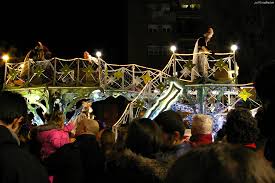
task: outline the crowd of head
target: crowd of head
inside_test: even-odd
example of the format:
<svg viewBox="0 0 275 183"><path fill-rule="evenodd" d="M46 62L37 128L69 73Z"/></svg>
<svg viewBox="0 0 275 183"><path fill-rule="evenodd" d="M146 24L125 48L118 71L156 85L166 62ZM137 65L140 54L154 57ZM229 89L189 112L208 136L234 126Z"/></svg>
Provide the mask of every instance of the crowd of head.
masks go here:
<svg viewBox="0 0 275 183"><path fill-rule="evenodd" d="M213 136L213 119L207 114L194 114L190 123L185 120L186 115L170 110L161 112L154 120L140 117L122 126L119 130L117 138L110 128L101 126L98 122L84 113L77 119L64 124L66 116L60 111L54 111L51 115L47 115L44 125L36 126L30 125L26 101L20 94L7 91L0 91L0 182L4 183L47 182L53 183L88 182L134 182L152 183L156 182L179 183L197 183L201 182L228 183L271 183L275 182L274 162L275 150L274 144L275 138L273 134L273 122L271 117L275 100L268 87L263 84L263 80L267 78L275 68L268 66L263 74L259 74L256 80L256 89L262 102L262 107L254 118L248 108L236 108L229 111L226 117L226 122L216 136Z"/></svg>

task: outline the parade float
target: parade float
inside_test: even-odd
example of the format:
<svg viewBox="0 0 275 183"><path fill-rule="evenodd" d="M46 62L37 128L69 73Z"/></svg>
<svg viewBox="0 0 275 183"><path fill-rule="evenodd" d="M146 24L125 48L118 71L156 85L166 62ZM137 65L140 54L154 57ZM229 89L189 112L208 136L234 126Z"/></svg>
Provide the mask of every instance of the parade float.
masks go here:
<svg viewBox="0 0 275 183"><path fill-rule="evenodd" d="M212 116L214 120L214 133L221 128L225 120L225 116L229 110L238 106L248 107L254 114L260 106L257 100L255 90L252 83L240 84L237 81L239 68L235 56L235 51L228 53L217 53L213 56L209 56L209 66L208 75L203 82L195 81L191 81L191 76L192 70L195 66L192 61L193 54L182 54L173 52L166 66L161 70L146 67L135 64L118 65L108 63L101 58L101 53L98 52L95 57L88 55L88 57L81 58L67 59L53 58L41 60L34 60L30 58L25 58L24 62L18 63L5 62L5 67L4 90L11 90L22 94L27 99L29 110L35 115L35 122L39 125L43 123L36 111L37 108L41 108L44 113L50 113L55 105L59 105L60 109L65 113L74 110L73 117L77 116L82 109L75 108L77 102L84 99L93 102L104 100L108 97L113 97L124 96L129 102L121 116L113 125L113 131L117 134L120 126L129 122L133 119L139 117L147 117L153 119L161 112L170 109L176 111L187 112L186 120L191 120L193 114L200 113L208 114Z"/></svg>

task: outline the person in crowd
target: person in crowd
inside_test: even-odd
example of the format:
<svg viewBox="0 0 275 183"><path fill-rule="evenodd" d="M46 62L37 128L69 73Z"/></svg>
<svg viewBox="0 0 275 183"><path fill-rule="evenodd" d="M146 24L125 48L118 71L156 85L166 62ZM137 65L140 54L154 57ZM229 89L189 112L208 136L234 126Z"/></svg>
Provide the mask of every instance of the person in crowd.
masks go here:
<svg viewBox="0 0 275 183"><path fill-rule="evenodd" d="M213 124L213 120L209 115L201 114L195 114L193 117L192 122L192 126L191 131L192 135L190 138L190 140L192 147L196 147L202 145L209 144L213 142L212 134Z"/></svg>
<svg viewBox="0 0 275 183"><path fill-rule="evenodd" d="M275 176L274 171L271 167L263 158L259 158L256 153L242 146L238 145L234 145L226 143L218 143L214 144L211 144L207 146L203 146L193 149L178 159L169 170L166 179L166 183L200 183L204 182L219 183L271 183L275 182Z"/></svg>
<svg viewBox="0 0 275 183"><path fill-rule="evenodd" d="M193 54L193 64L195 64L196 65L192 68L191 75L191 81L194 81L198 76L202 77L203 80L207 79L208 75L208 71L209 67L208 58L207 58L211 51L210 50L207 45L210 40L213 36L214 33L213 28L209 27L202 37L198 38L195 44Z"/></svg>
<svg viewBox="0 0 275 183"><path fill-rule="evenodd" d="M17 135L20 129L24 122L24 120L27 116L27 105L25 99L19 94L8 91L1 91L0 94L0 158L0 182L3 183L48 183L47 175L46 171L39 162L39 161L26 151L22 150L20 147L20 143L19 139Z"/></svg>
<svg viewBox="0 0 275 183"><path fill-rule="evenodd" d="M101 147L102 151L104 152L105 156L109 156L111 154L114 147L115 141L115 135L112 131L111 129L104 129L101 134L99 138L99 140Z"/></svg>
<svg viewBox="0 0 275 183"><path fill-rule="evenodd" d="M237 108L229 111L227 115L226 122L224 126L225 127L226 139L228 143L236 144L240 144L247 148L251 149L255 151L256 151L256 141L258 137L259 131L257 127L257 123L255 119L252 115L249 109L243 108Z"/></svg>
<svg viewBox="0 0 275 183"><path fill-rule="evenodd" d="M101 182L104 178L104 164L105 160L104 155L96 139L96 135L99 130L99 126L97 121L90 119L85 118L79 122L79 124L76 129L76 138L75 142L65 145L52 154L44 161L50 176L51 175L55 176L54 177L54 183L76 183Z"/></svg>
<svg viewBox="0 0 275 183"><path fill-rule="evenodd" d="M275 124L272 119L274 119L275 103L275 98L273 90L273 85L274 87L275 82L272 78L274 77L275 63L274 61L265 64L259 69L255 79L255 87L257 95L261 101L262 103L262 110L260 110L260 116L262 117L258 117L258 126L260 129L261 136L266 139L264 154L266 159L273 163L273 167L275 168L275 135L274 131L275 127ZM268 80L268 85L267 83Z"/></svg>
<svg viewBox="0 0 275 183"><path fill-rule="evenodd" d="M125 148L121 149L121 151L113 151L112 156L106 164L106 175L110 181L124 183L125 182L139 183L141 182L146 183L150 183L163 182L168 168L168 163L163 163L155 159L157 153L159 152L162 145L162 141L161 130L157 124L153 121L148 118L142 118L140 119L136 119L129 124L128 128L128 132L125 141Z"/></svg>
<svg viewBox="0 0 275 183"><path fill-rule="evenodd" d="M162 160L170 161L170 159L177 158L191 149L191 145L187 142L188 138L189 137L183 136L188 134L186 133L185 135L185 128L184 123L182 117L179 113L172 110L168 110L168 111L161 112L155 119L155 120L162 130L163 141L164 141L163 151L164 152L159 154L159 158Z"/></svg>
<svg viewBox="0 0 275 183"><path fill-rule="evenodd" d="M69 132L73 130L75 126L75 122L74 121L70 122L66 125L64 125L65 119L65 115L60 111L54 111L52 115L51 116L50 121L45 125L38 126L36 130L37 130L37 140L41 143L41 147L42 146L40 151L42 160L44 159L54 152L59 148L64 145L68 143L70 143Z"/></svg>

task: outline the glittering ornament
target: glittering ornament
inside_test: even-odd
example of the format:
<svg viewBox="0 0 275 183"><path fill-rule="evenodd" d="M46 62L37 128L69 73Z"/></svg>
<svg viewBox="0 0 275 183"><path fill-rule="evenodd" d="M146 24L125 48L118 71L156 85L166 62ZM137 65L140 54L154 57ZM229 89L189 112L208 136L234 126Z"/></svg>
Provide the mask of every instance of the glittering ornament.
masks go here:
<svg viewBox="0 0 275 183"><path fill-rule="evenodd" d="M142 81L139 77L135 77L134 81L133 79L133 84L136 86L140 84Z"/></svg>
<svg viewBox="0 0 275 183"><path fill-rule="evenodd" d="M215 63L215 65L221 72L223 69L228 70L228 65L224 62L223 61L221 58L219 61Z"/></svg>
<svg viewBox="0 0 275 183"><path fill-rule="evenodd" d="M62 73L62 74L67 75L68 75L71 70L68 65L63 65L65 66L61 69Z"/></svg>
<svg viewBox="0 0 275 183"><path fill-rule="evenodd" d="M141 77L143 80L145 84L146 84L152 80L152 77L151 79L150 75L148 71L145 75L141 76Z"/></svg>
<svg viewBox="0 0 275 183"><path fill-rule="evenodd" d="M184 64L184 67L188 69L190 72L192 69L195 65L196 64L192 64L194 63L190 60L188 61Z"/></svg>
<svg viewBox="0 0 275 183"><path fill-rule="evenodd" d="M161 83L156 87L161 91L159 92L163 92L165 88L165 85L162 83Z"/></svg>
<svg viewBox="0 0 275 183"><path fill-rule="evenodd" d="M241 99L245 101L250 97L252 96L252 94L248 92L244 89L242 89L240 93L238 95Z"/></svg>
<svg viewBox="0 0 275 183"><path fill-rule="evenodd" d="M17 76L19 73L17 70L13 69L11 69L9 75L10 75L12 80L15 80Z"/></svg>
<svg viewBox="0 0 275 183"><path fill-rule="evenodd" d="M94 70L91 65L90 65L82 70L88 75L90 75Z"/></svg>
<svg viewBox="0 0 275 183"><path fill-rule="evenodd" d="M138 100L137 99L136 104L135 106L139 108L143 108L144 104L144 101Z"/></svg>
<svg viewBox="0 0 275 183"><path fill-rule="evenodd" d="M37 73L38 78L39 77L42 75L45 70L41 67L37 67L34 72L36 75Z"/></svg>
<svg viewBox="0 0 275 183"><path fill-rule="evenodd" d="M119 80L119 79L123 78L123 74L124 76L123 72L119 71L118 71L114 73L114 77Z"/></svg>

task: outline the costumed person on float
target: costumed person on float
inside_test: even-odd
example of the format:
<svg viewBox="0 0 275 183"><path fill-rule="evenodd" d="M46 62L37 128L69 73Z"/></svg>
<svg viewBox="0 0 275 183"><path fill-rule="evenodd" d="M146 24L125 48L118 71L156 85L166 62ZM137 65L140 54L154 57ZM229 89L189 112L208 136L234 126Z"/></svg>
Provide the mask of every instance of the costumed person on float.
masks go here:
<svg viewBox="0 0 275 183"><path fill-rule="evenodd" d="M87 114L86 115L88 119L94 119L95 117L95 115L93 113L92 102L89 102L83 101L82 104L83 107L81 113Z"/></svg>
<svg viewBox="0 0 275 183"><path fill-rule="evenodd" d="M89 52L87 51L85 51L84 54L84 59L86 59L91 63L93 64L94 62L98 67L99 65L99 60L95 57L91 56Z"/></svg>
<svg viewBox="0 0 275 183"><path fill-rule="evenodd" d="M192 68L191 75L191 80L192 82L199 77L202 77L203 84L208 77L208 70L210 67L209 68L208 58L208 54L211 54L211 52L208 48L207 45L214 33L213 28L209 27L206 33L204 33L204 36L199 38L196 42L194 47L193 56L193 64L195 64L196 65Z"/></svg>
<svg viewBox="0 0 275 183"><path fill-rule="evenodd" d="M24 61L20 75L20 79L21 78L23 79L27 77L29 70L30 65L29 67L30 62L37 61L43 61L50 58L52 53L49 50L49 49L40 42L38 42L34 49L30 50L27 54L24 59ZM43 67L47 67L47 62L45 66L44 64Z"/></svg>

